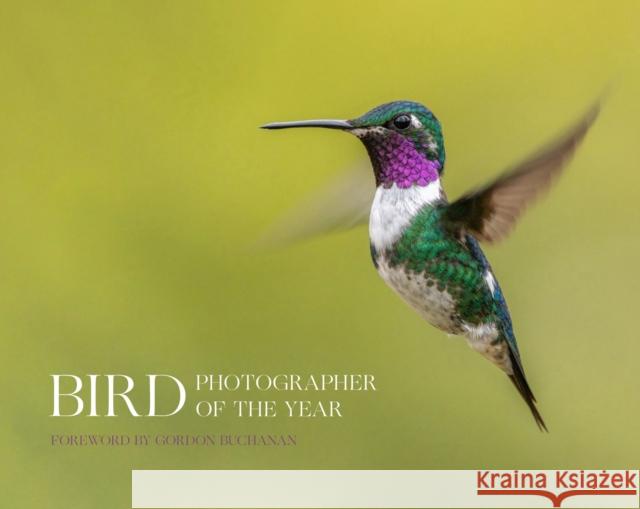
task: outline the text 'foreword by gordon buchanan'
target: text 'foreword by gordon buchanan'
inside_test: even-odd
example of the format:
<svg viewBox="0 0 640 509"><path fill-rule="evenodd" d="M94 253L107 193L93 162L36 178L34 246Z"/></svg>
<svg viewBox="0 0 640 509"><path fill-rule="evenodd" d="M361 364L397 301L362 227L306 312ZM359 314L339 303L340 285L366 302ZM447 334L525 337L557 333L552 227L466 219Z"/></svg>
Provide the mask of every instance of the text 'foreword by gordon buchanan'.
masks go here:
<svg viewBox="0 0 640 509"><path fill-rule="evenodd" d="M171 417L189 408L198 416L215 418L229 414L241 418L273 418L281 416L292 418L329 418L344 417L343 403L334 394L359 392L368 393L377 391L375 377L371 374L228 374L212 373L208 374L198 374L191 378L192 385L186 384L178 377L168 374L148 374L139 379L123 374L51 374L53 402L51 417L87 416L92 417L115 417L123 415L138 417Z"/></svg>

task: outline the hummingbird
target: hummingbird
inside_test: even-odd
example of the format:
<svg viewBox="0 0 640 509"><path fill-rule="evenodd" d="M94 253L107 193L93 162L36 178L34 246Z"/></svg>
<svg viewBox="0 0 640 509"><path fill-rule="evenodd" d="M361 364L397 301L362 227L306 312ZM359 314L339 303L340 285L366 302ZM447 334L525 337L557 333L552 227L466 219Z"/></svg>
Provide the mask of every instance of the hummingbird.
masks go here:
<svg viewBox="0 0 640 509"><path fill-rule="evenodd" d="M572 127L545 147L502 173L492 181L468 192L450 203L441 183L446 162L442 126L431 110L417 102L403 100L383 104L352 120L312 120L270 123L261 127L268 129L315 127L339 130L355 135L364 144L370 160L376 186L368 217L371 259L378 273L387 284L428 322L448 334L464 337L470 346L507 375L527 405L538 427L547 432L547 426L536 404L536 399L526 377L505 295L479 243L495 243L505 238L528 205L552 184L576 150L599 113L600 101L596 102Z"/></svg>

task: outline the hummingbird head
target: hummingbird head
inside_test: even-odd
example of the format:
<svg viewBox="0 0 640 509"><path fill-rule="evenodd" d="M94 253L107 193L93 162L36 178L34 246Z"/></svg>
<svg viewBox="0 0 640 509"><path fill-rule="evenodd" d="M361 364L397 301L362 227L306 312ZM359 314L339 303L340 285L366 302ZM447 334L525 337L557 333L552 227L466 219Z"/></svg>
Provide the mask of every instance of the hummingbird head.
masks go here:
<svg viewBox="0 0 640 509"><path fill-rule="evenodd" d="M321 127L339 129L352 133L364 143L370 157L378 186L390 187L395 184L400 188L408 188L414 186L425 186L438 179L444 168L445 156L443 137L440 123L430 110L418 103L409 101L394 101L377 107L357 118L350 120L319 120L273 123L262 126L268 129L276 129L294 127Z"/></svg>

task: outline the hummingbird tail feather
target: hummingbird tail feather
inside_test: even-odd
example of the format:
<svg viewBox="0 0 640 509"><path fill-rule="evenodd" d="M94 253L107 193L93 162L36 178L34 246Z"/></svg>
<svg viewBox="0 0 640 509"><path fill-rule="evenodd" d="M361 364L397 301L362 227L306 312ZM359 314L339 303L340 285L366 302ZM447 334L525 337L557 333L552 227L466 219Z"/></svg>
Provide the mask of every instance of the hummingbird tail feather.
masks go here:
<svg viewBox="0 0 640 509"><path fill-rule="evenodd" d="M547 427L539 411L536 406L536 400L527 381L521 366L513 357L513 353L511 353L513 370L513 374L508 375L510 379L522 397L529 408L534 418L536 423L541 431L549 432L548 431Z"/></svg>

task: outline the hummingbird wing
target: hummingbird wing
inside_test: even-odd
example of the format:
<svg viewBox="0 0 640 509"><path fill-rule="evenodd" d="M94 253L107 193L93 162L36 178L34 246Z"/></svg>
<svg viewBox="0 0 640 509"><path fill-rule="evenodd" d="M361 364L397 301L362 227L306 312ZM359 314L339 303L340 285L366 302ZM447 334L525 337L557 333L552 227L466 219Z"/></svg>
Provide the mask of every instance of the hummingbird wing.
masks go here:
<svg viewBox="0 0 640 509"><path fill-rule="evenodd" d="M499 241L508 235L524 210L543 192L547 190L569 161L597 117L600 110L600 99L567 131L542 149L537 151L523 161L508 170L487 185L471 191L449 205L446 215L446 220L457 228L472 233L480 240L491 243Z"/></svg>
<svg viewBox="0 0 640 509"><path fill-rule="evenodd" d="M303 202L289 211L263 234L258 242L259 245L272 246L287 244L307 238L335 231L346 230L367 222L369 215L369 211L375 192L375 182L368 162L364 161L341 173L319 190L313 193Z"/></svg>

